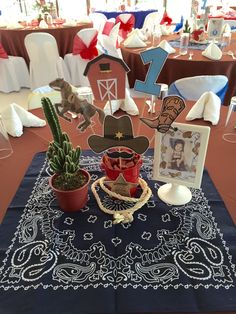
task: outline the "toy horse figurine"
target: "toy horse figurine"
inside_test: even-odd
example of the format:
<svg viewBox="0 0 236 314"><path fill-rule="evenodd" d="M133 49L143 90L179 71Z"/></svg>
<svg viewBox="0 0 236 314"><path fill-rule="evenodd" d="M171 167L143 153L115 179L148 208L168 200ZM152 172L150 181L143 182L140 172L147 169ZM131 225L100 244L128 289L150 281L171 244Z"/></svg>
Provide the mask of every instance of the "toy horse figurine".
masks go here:
<svg viewBox="0 0 236 314"><path fill-rule="evenodd" d="M61 92L62 99L61 103L56 103L55 106L58 115L70 122L72 120L65 115L63 115L69 111L76 114L82 114L85 120L77 126L79 130L84 131L91 123L90 119L92 118L97 111L98 113L100 122L103 123L105 116L104 111L91 104L85 99L79 97L76 93L72 91L71 85L63 79L59 78L49 83L50 87Z"/></svg>

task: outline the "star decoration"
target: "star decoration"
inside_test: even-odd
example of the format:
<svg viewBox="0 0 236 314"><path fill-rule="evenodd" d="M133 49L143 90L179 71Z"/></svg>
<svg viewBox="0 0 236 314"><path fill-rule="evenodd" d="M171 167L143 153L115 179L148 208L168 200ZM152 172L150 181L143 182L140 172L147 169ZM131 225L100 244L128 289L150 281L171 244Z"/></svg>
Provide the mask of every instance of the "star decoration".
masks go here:
<svg viewBox="0 0 236 314"><path fill-rule="evenodd" d="M118 131L119 132L115 133L115 138L118 138L119 140L123 137L123 133Z"/></svg>
<svg viewBox="0 0 236 314"><path fill-rule="evenodd" d="M138 186L138 183L135 183L127 182L124 177L123 174L120 173L116 180L114 181L105 181L105 184L112 189L111 190L111 191L121 195L130 197L130 189Z"/></svg>

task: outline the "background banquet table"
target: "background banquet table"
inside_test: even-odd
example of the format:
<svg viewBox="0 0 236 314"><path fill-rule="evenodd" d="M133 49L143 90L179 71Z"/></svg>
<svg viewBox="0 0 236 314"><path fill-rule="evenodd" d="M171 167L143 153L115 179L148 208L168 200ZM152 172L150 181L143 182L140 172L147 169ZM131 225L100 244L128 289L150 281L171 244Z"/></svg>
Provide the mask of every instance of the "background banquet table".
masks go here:
<svg viewBox="0 0 236 314"><path fill-rule="evenodd" d="M190 122L194 124L211 126L211 132L206 159L206 167L232 218L236 224L236 202L235 187L236 169L235 165L236 145L223 140L222 137L225 132L225 121L228 108L222 105L220 122L217 126L213 126L209 123L202 120L197 120ZM24 133L20 138L11 138L11 142L13 147L13 154L9 157L5 159L0 159L0 183L1 181L0 196L1 203L0 212L0 220L1 222L11 201L30 163L34 153L47 150L48 143L51 139L51 134L47 125L45 128L25 128ZM73 120L72 124L62 119L61 118L62 127L70 136L73 143L78 144L84 149L88 149L87 138L92 134L102 134L102 128L97 120L93 129L88 128L85 133L81 133L75 128L79 123L78 119ZM134 134L142 134L147 136L151 141L151 145L153 148L153 137L154 131L142 123L140 123L139 117L132 117L134 128ZM193 103L187 101L187 107L178 118L178 121L186 123L185 118ZM140 110L140 115L148 116L143 100L139 99L136 102ZM41 109L32 110L33 113L42 118L45 118ZM158 104L157 110L161 107Z"/></svg>
<svg viewBox="0 0 236 314"><path fill-rule="evenodd" d="M145 18L148 14L155 12L157 12L157 10L153 10L155 9L151 10L143 10L125 11L95 11L95 12L104 14L107 18L108 19L112 18L116 18L119 14L128 13L130 13L134 15L135 17L135 28L142 28Z"/></svg>
<svg viewBox="0 0 236 314"><path fill-rule="evenodd" d="M236 60L233 60L231 56L227 55L223 55L222 59L218 61L211 60L202 56L202 50L191 49L193 56L193 60L189 60L189 54L175 58L174 57L178 52L178 48L176 48L176 54L170 54L158 78L158 82L167 84L169 85L176 80L181 78L200 75L226 75L229 80L229 84L224 103L225 105L229 105L232 96L236 95L235 72L236 74ZM140 53L144 49L132 48L127 48L122 45L121 48L122 55L124 60L130 68L130 72L128 74L129 84L131 88L133 87L136 79L144 81L149 65L144 65L141 60ZM232 36L231 44L229 49L236 53L236 36L235 32ZM162 40L173 40L178 38L178 35L174 35L170 36L162 36ZM147 47L150 47L150 42Z"/></svg>
<svg viewBox="0 0 236 314"><path fill-rule="evenodd" d="M62 58L66 54L72 52L73 42L74 37L80 29L92 27L92 23L81 23L74 26L67 26L69 27L63 26L53 27L45 29L35 28L31 28L27 27L22 29L0 29L0 40L4 48L9 55L16 56L20 56L24 58L27 64L29 64L29 59L24 43L25 36L30 33L35 32L45 32L50 34L54 36L57 42L59 54Z"/></svg>

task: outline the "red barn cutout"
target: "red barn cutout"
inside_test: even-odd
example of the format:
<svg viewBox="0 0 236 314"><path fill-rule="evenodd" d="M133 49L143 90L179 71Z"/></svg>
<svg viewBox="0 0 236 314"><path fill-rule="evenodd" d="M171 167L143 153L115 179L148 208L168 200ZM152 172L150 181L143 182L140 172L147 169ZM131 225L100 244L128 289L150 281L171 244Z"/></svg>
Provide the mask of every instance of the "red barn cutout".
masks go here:
<svg viewBox="0 0 236 314"><path fill-rule="evenodd" d="M99 56L88 62L84 72L84 75L88 77L93 93L95 100L111 100L124 99L125 97L126 77L126 73L130 71L130 70L126 64L122 59L105 54Z"/></svg>

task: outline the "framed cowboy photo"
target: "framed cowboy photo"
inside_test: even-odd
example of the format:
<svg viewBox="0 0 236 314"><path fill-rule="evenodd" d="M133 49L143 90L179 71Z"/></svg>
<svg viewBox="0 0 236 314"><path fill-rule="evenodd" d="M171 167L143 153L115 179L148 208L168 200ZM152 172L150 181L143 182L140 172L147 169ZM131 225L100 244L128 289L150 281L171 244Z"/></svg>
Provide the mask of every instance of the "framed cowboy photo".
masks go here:
<svg viewBox="0 0 236 314"><path fill-rule="evenodd" d="M176 123L172 123L172 127L165 133L156 132L155 140L154 157L153 179L169 183L175 183L180 185L184 185L188 187L200 188L201 184L202 176L210 131L210 128L206 126L200 126L188 124Z"/></svg>

